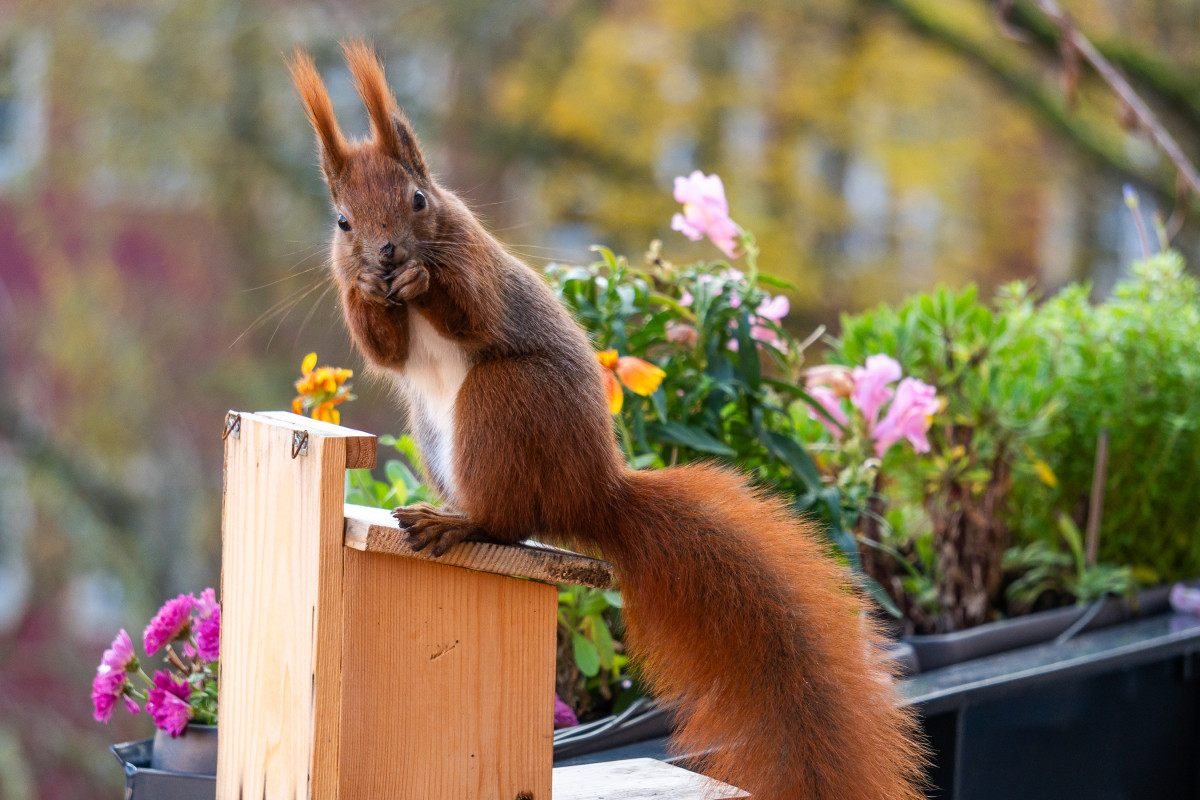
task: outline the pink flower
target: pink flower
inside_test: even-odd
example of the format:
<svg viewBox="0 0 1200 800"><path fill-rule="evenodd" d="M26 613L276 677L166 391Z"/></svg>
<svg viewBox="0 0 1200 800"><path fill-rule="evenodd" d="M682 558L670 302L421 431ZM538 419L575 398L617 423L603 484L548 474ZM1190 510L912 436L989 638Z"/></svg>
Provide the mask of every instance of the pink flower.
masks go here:
<svg viewBox="0 0 1200 800"><path fill-rule="evenodd" d="M736 258L737 239L740 229L729 215L729 209L722 181L718 175L705 176L699 169L687 177L676 177L674 184L674 198L683 205L683 213L675 213L670 226L695 242L706 236L729 258Z"/></svg>
<svg viewBox="0 0 1200 800"><path fill-rule="evenodd" d="M190 624L194 601L191 596L181 594L177 598L167 601L160 609L144 631L144 646L148 654L152 655L168 643L186 637Z"/></svg>
<svg viewBox="0 0 1200 800"><path fill-rule="evenodd" d="M196 653L203 661L214 661L219 660L220 608L219 604L209 616L205 617L197 622L195 630L196 634Z"/></svg>
<svg viewBox="0 0 1200 800"><path fill-rule="evenodd" d="M816 385L808 388L809 395L840 424L836 425L823 415L819 414L812 408L807 409L809 416L824 425L836 439L840 439L844 433L844 428L848 423L848 418L841 406L839 398L835 391L828 386Z"/></svg>
<svg viewBox="0 0 1200 800"><path fill-rule="evenodd" d="M698 341L698 333L695 327L691 325L674 321L668 321L665 327L665 335L668 342L679 344L683 344L689 347L695 346Z"/></svg>
<svg viewBox="0 0 1200 800"><path fill-rule="evenodd" d="M137 669L138 663L130 637L125 630L121 629L108 649L103 653L101 665L106 666L114 672L123 673Z"/></svg>
<svg viewBox="0 0 1200 800"><path fill-rule="evenodd" d="M790 312L790 304L788 298L784 295L778 295L762 302L756 310L758 316L772 321L778 323Z"/></svg>
<svg viewBox="0 0 1200 800"><path fill-rule="evenodd" d="M1190 588L1182 583L1176 583L1171 589L1169 597L1171 607L1177 612L1194 615L1200 615L1200 589Z"/></svg>
<svg viewBox="0 0 1200 800"><path fill-rule="evenodd" d="M112 715L117 699L123 697L128 684L126 673L111 670L108 666L102 663L98 668L97 673L93 681L91 695L94 708L94 720L107 723Z"/></svg>
<svg viewBox="0 0 1200 800"><path fill-rule="evenodd" d="M900 383L884 419L872 426L870 434L875 443L875 453L879 458L896 442L903 438L907 438L917 453L927 453L931 448L926 436L931 424L931 417L939 408L935 388L913 378L905 378Z"/></svg>
<svg viewBox="0 0 1200 800"><path fill-rule="evenodd" d="M869 425L874 425L883 406L893 395L894 391L888 385L900 379L902 372L899 363L887 355L879 354L867 357L865 367L855 367L851 375L855 385L850 398L853 405L859 408Z"/></svg>
<svg viewBox="0 0 1200 800"><path fill-rule="evenodd" d="M577 726L579 723L578 719L573 710L555 694L555 699L554 722L554 728L561 728Z"/></svg>
<svg viewBox="0 0 1200 800"><path fill-rule="evenodd" d="M197 617L193 624L192 629L195 635L195 646L190 640L184 643L184 653L190 657L198 657L206 661L216 661L219 657L220 607L216 600L215 592L211 587L205 589L198 598L192 597Z"/></svg>
<svg viewBox="0 0 1200 800"><path fill-rule="evenodd" d="M199 598L192 596L195 611L199 618L203 619L212 614L214 610L219 608L214 589L210 587L202 591Z"/></svg>
<svg viewBox="0 0 1200 800"><path fill-rule="evenodd" d="M132 688L126 673L137 669L138 663L129 634L123 628L114 639L110 648L105 651L93 682L91 695L94 707L94 719L107 723L111 717L117 699L122 697L128 710L135 715L141 710L127 692Z"/></svg>
<svg viewBox="0 0 1200 800"><path fill-rule="evenodd" d="M679 300L680 306L689 307L694 303L694 297L691 292L685 289L682 294Z"/></svg>
<svg viewBox="0 0 1200 800"><path fill-rule="evenodd" d="M153 676L154 686L148 692L146 711L152 716L155 726L176 738L182 733L194 713L188 701L192 688L184 681L176 681L166 672L159 670Z"/></svg>

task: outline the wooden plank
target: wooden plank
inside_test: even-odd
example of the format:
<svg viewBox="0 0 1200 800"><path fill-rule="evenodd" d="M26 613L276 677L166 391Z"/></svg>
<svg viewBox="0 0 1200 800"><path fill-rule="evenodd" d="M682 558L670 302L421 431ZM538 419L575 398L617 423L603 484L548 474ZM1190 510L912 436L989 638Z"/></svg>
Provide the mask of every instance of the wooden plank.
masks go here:
<svg viewBox="0 0 1200 800"><path fill-rule="evenodd" d="M376 465L377 451L377 437L373 434L344 427L283 411L256 412L254 416L270 419L286 424L296 429L307 430L312 434L319 434L326 438L337 438L343 440L346 457L345 469L372 468Z"/></svg>
<svg viewBox="0 0 1200 800"><path fill-rule="evenodd" d="M343 511L347 439L311 429L306 456L291 457L294 426L261 415L241 414L240 433L225 440L225 489L222 528L222 651L219 708L221 724L216 797L223 800L247 797L291 798L334 798L339 770L339 741L342 611Z"/></svg>
<svg viewBox="0 0 1200 800"><path fill-rule="evenodd" d="M629 760L557 768L553 770L553 800L726 800L732 798L750 798L749 794L732 786L654 759L633 759Z"/></svg>
<svg viewBox="0 0 1200 800"><path fill-rule="evenodd" d="M557 593L553 586L428 562L345 548L345 652L342 664L341 751L339 798L408 798L424 800L550 800L552 759Z"/></svg>
<svg viewBox="0 0 1200 800"><path fill-rule="evenodd" d="M347 504L345 508L345 545L356 550L386 554L480 571L526 578L555 583L563 583L606 589L613 587L613 567L611 563L531 541L514 546L472 542L460 543L436 559L427 551L414 552L405 541L405 536L388 510Z"/></svg>

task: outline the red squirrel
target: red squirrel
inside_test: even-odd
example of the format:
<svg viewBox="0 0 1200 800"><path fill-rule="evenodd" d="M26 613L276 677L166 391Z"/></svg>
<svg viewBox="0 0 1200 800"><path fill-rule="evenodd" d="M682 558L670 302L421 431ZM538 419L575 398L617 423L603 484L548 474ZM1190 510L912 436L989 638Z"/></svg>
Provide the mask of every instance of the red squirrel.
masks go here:
<svg viewBox="0 0 1200 800"><path fill-rule="evenodd" d="M642 471L629 469L620 453L602 384L601 369L588 338L537 272L505 250L457 196L436 181L371 49L362 43L345 45L345 56L370 117L370 139L350 142L339 129L324 85L309 56L298 48L289 67L317 136L322 167L337 219L332 242L332 269L348 329L369 365L403 394L429 477L445 506L415 505L394 511L413 548L439 555L465 539L513 543L544 536L612 560L624 598L627 639L652 690L678 707L680 723L672 745L680 752L698 755L703 772L749 791L756 800L826 799L897 800L921 797L923 758L912 713L898 706L881 641L845 569L826 553L811 525L797 518L783 501L757 491L734 469L705 463Z"/></svg>

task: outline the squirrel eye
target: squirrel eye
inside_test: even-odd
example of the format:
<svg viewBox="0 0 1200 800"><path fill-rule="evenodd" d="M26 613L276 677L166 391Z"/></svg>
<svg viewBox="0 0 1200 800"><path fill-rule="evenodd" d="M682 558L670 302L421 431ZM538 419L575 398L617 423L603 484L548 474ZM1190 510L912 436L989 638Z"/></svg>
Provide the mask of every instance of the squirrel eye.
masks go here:
<svg viewBox="0 0 1200 800"><path fill-rule="evenodd" d="M426 207L427 203L425 195L418 189L414 194L412 201L414 210L418 212L422 210Z"/></svg>
<svg viewBox="0 0 1200 800"><path fill-rule="evenodd" d="M342 231L349 232L351 228L350 224L344 215L339 215L337 221L338 226Z"/></svg>

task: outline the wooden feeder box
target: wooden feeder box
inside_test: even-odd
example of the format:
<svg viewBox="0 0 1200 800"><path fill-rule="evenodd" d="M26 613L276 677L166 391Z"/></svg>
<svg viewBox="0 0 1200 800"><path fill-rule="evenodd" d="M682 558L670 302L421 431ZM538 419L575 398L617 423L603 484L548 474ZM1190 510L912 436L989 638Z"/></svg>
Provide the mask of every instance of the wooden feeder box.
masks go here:
<svg viewBox="0 0 1200 800"><path fill-rule="evenodd" d="M468 800L551 800L745 797L739 791L659 762L643 760L552 770L557 598L556 582L607 588L612 580L611 564L547 546L462 543L438 559L410 550L388 511L344 504L345 470L375 466L376 436L283 412L231 414L226 420L222 574L222 624L217 793L219 800L250 798Z"/></svg>

